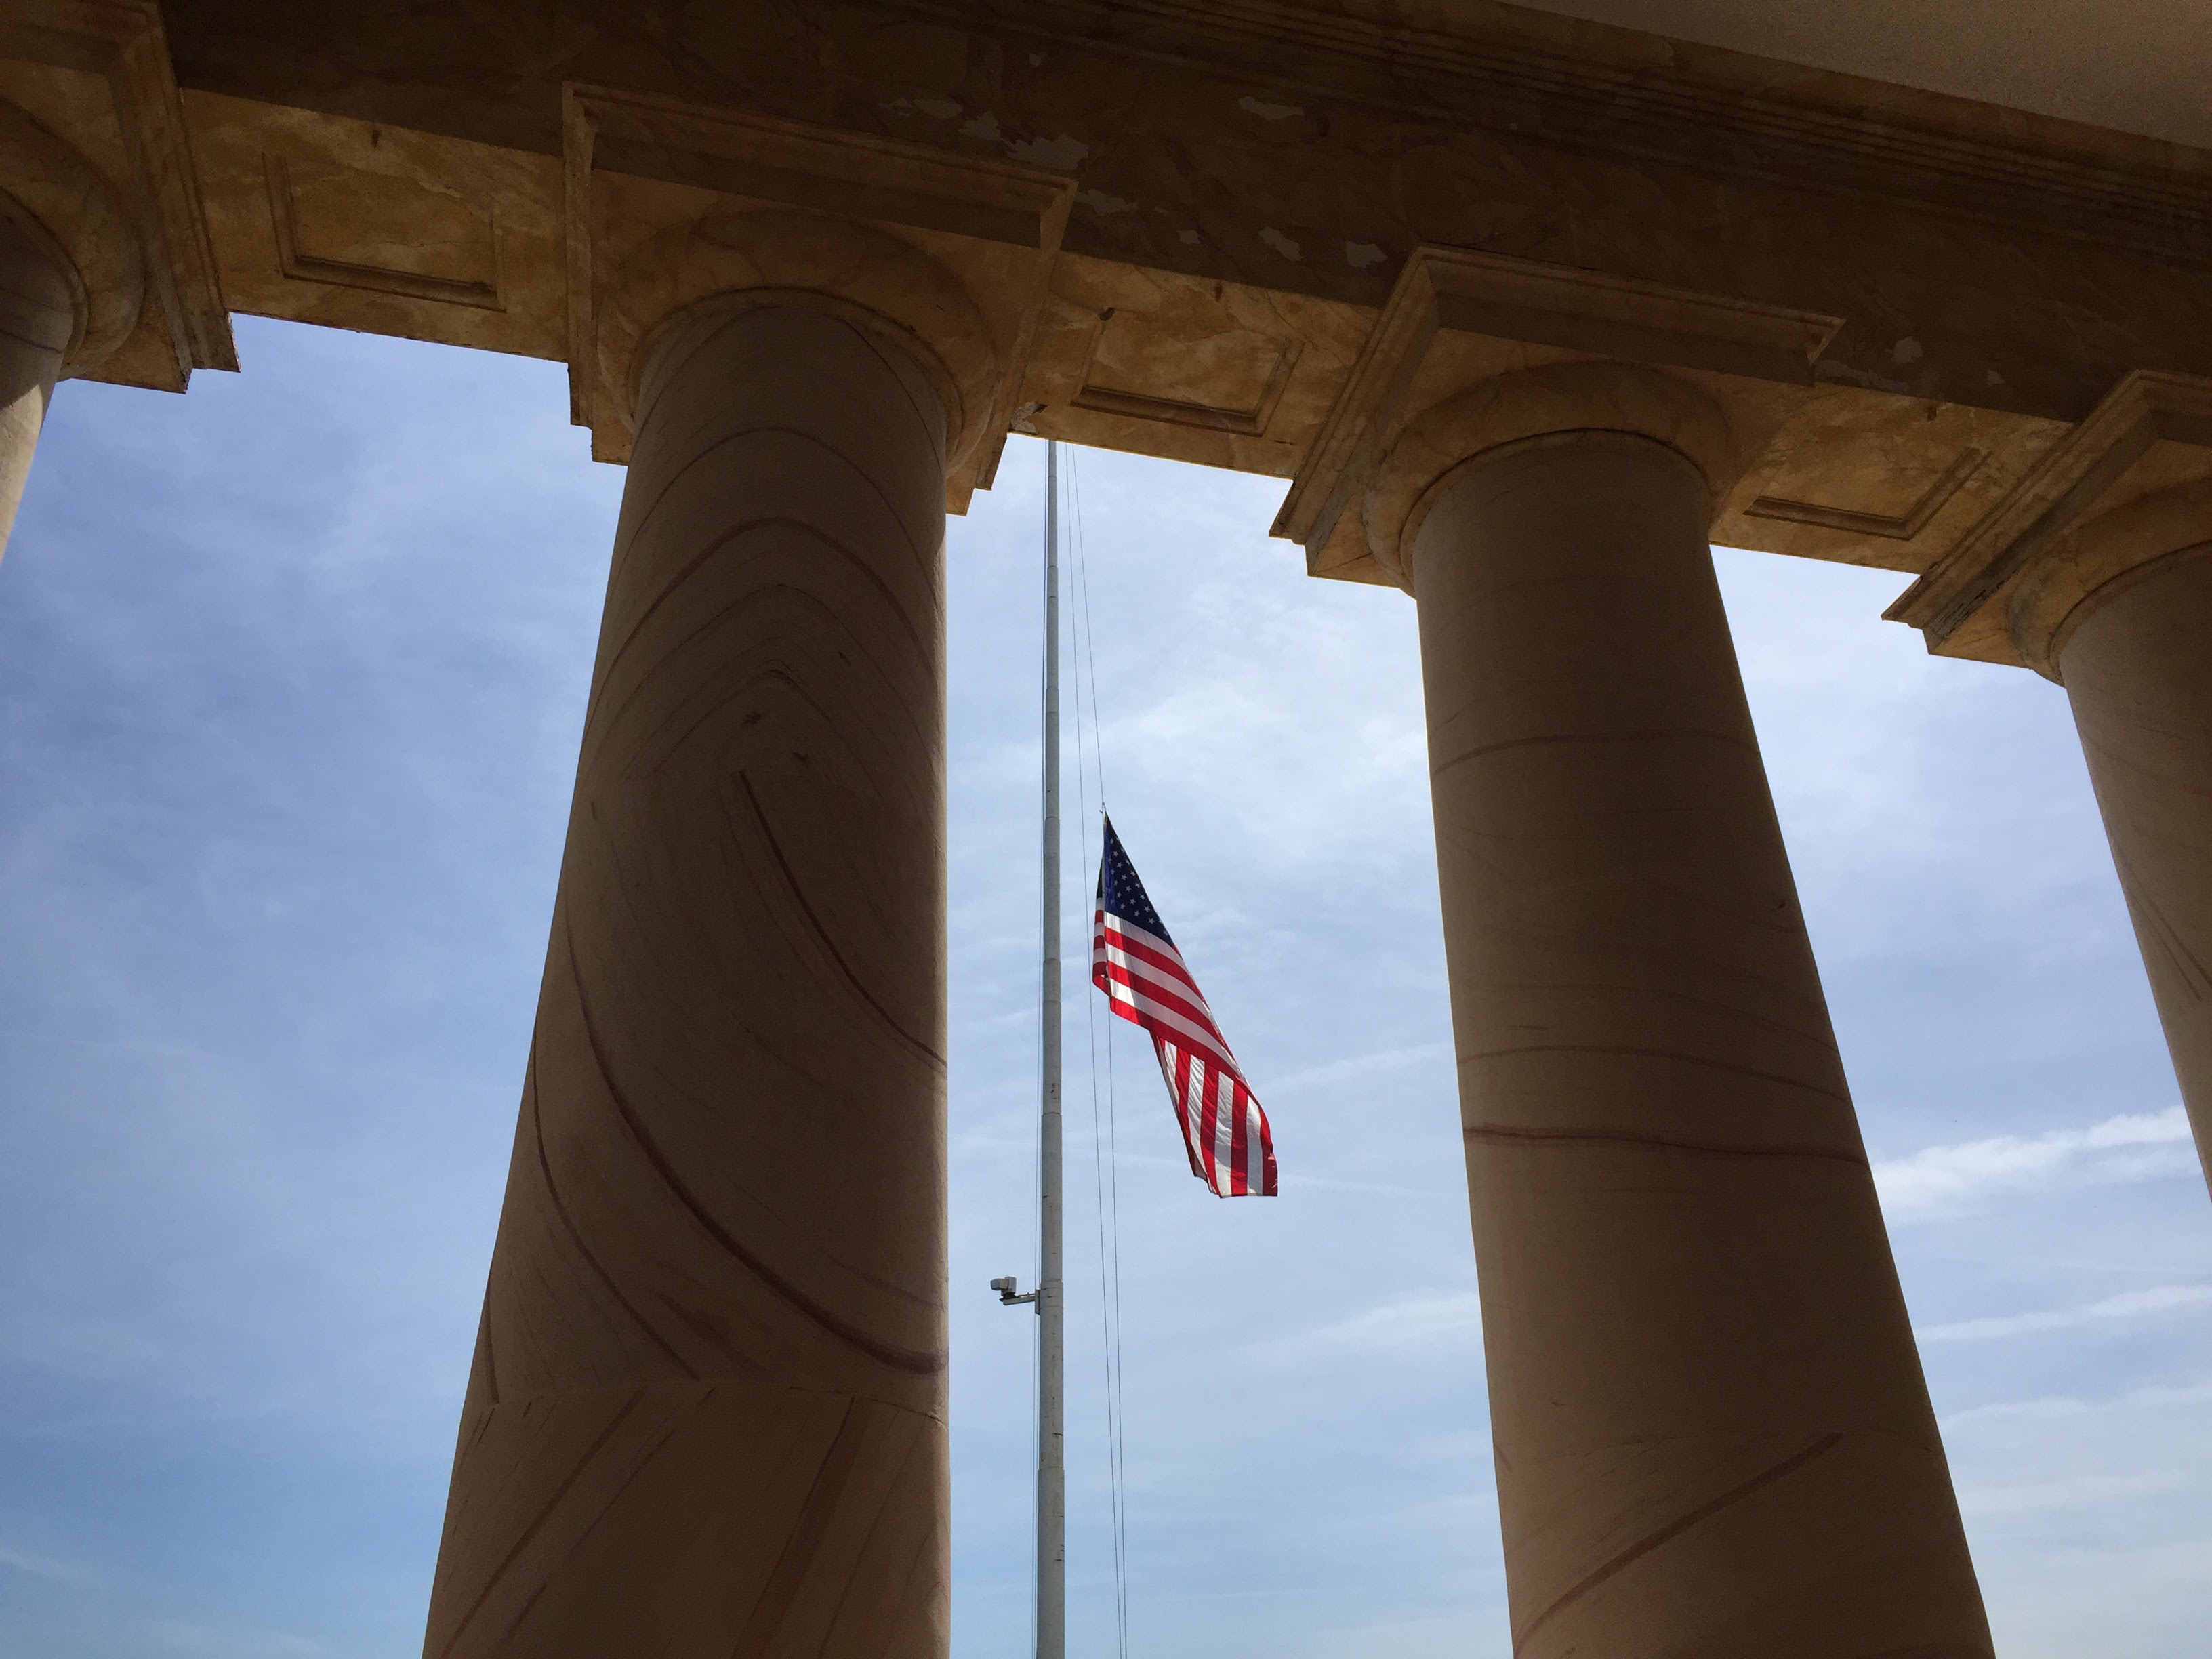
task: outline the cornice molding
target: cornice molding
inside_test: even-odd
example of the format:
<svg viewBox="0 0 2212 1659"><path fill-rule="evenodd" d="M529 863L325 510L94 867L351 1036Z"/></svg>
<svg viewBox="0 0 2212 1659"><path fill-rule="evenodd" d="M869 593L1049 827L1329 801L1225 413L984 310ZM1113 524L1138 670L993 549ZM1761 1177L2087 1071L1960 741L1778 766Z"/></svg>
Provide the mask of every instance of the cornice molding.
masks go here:
<svg viewBox="0 0 2212 1659"><path fill-rule="evenodd" d="M160 370L160 384L179 391L196 367L236 370L238 363L158 5L152 0L11 0L0 23L0 55L51 68L97 73L108 85L128 176L112 180L145 252L145 285L173 364ZM86 136L63 131L61 136L84 149ZM83 371L101 378L94 363Z"/></svg>
<svg viewBox="0 0 2212 1659"><path fill-rule="evenodd" d="M2131 530L2145 501L2191 500L2212 474L2212 380L2144 371L2130 374L2073 429L1943 558L1902 594L1884 616L1919 629L1934 652L1963 643L1983 653L1990 634L2008 640L2020 661L2055 679L2051 639L2067 612L2095 586L2134 563L2173 550L2192 537L2163 547ZM2130 550L2112 566L2094 541L2107 527L2121 533Z"/></svg>
<svg viewBox="0 0 2212 1659"><path fill-rule="evenodd" d="M2117 245L2196 263L2212 263L2212 153L2058 119L1480 0L1465 0L1451 19L1384 0L1353 0L1329 8L1273 0L884 0L888 8L972 27L983 19L1042 37L1231 72L1259 85L1282 88L1587 152L1660 160L1699 171L1915 205L2045 233Z"/></svg>

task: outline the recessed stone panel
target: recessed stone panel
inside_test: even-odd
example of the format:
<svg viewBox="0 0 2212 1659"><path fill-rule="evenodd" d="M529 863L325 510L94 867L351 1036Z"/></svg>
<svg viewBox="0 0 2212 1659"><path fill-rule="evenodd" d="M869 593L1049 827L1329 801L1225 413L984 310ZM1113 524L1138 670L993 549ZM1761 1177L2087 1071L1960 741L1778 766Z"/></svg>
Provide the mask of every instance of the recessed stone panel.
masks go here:
<svg viewBox="0 0 2212 1659"><path fill-rule="evenodd" d="M487 349L557 359L565 350L566 264L560 161L390 125L195 92L184 100L215 250L228 301L240 312Z"/></svg>
<svg viewBox="0 0 2212 1659"><path fill-rule="evenodd" d="M502 309L496 210L485 204L410 178L337 166L316 157L297 161L281 154L268 154L264 165L280 264L287 276L489 308Z"/></svg>
<svg viewBox="0 0 2212 1659"><path fill-rule="evenodd" d="M1074 400L1081 408L1257 435L1264 433L1299 354L1298 342L1237 325L1218 307L1203 303L1170 310L1213 312L1212 315L1157 315L1113 308L1100 322L1081 388Z"/></svg>
<svg viewBox="0 0 2212 1659"><path fill-rule="evenodd" d="M1925 569L1988 513L2059 434L2059 426L1959 404L1912 398L1850 385L1825 384L1788 410L1771 441L1730 494L1713 526L1716 540L1778 552L1916 573Z"/></svg>
<svg viewBox="0 0 2212 1659"><path fill-rule="evenodd" d="M1892 540L1911 541L1986 459L1982 450L1961 447L1946 465L1938 450L1909 456L1891 467L1851 480L1859 488L1849 493L1849 502L1799 499L1788 494L1761 494L1745 507L1746 516L1808 524Z"/></svg>

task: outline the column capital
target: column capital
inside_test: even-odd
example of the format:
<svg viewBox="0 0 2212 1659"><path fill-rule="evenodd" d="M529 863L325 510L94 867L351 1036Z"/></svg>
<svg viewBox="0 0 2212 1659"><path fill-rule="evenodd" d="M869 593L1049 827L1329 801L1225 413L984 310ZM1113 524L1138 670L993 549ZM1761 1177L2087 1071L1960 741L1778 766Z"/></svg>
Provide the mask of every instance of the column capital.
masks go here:
<svg viewBox="0 0 2212 1659"><path fill-rule="evenodd" d="M1504 452L1583 439L1626 437L1658 443L1684 459L1702 477L1713 500L1721 499L1742 470L1741 443L1725 409L1695 386L1663 373L1628 363L1592 361L1561 362L1501 375L1430 406L1408 422L1368 478L1361 505L1360 521L1374 558L1402 586L1412 591L1412 552L1424 520L1438 499L1465 471Z"/></svg>
<svg viewBox="0 0 2212 1659"><path fill-rule="evenodd" d="M1920 629L1934 653L2024 665L2059 681L2058 657L2068 637L2102 599L2148 564L2212 540L2212 379L2140 370L2125 377L2088 416L2058 441L1968 537L1903 594L1886 616Z"/></svg>
<svg viewBox="0 0 2212 1659"><path fill-rule="evenodd" d="M195 367L235 370L238 365L158 7L152 0L11 0L0 43L7 97L0 101L0 210L48 251L71 288L76 318L60 373L155 389L183 391Z"/></svg>
<svg viewBox="0 0 2212 1659"><path fill-rule="evenodd" d="M1016 394L1076 185L1066 176L745 112L705 108L662 98L571 85L564 90L572 418L591 428L595 459L627 459L640 380L660 326L702 306L799 305L842 314L906 349L934 381L947 415L947 508L963 512L974 489L988 487L1014 414Z"/></svg>
<svg viewBox="0 0 2212 1659"><path fill-rule="evenodd" d="M144 260L124 204L98 171L74 148L12 102L0 99L0 180L5 180L0 210L52 262L69 287L72 322L61 359L61 378L103 365L137 328L146 295Z"/></svg>
<svg viewBox="0 0 2212 1659"><path fill-rule="evenodd" d="M595 344L599 387L626 430L633 422L646 369L664 332L701 308L739 309L794 305L841 315L906 349L930 377L945 412L948 468L957 471L982 442L1002 375L990 319L952 271L912 245L866 224L798 210L766 209L711 215L663 230L637 248L606 281L600 294Z"/></svg>
<svg viewBox="0 0 2212 1659"><path fill-rule="evenodd" d="M1797 393L1814 388L1816 362L1843 323L1835 318L1560 266L1456 249L1425 247L1413 253L1287 496L1273 532L1302 543L1316 573L1370 559L1389 580L1409 580L1402 548L1433 486L1458 465L1492 447L1569 431L1606 430L1645 435L1680 450L1708 477L1717 507L1746 465L1773 441Z"/></svg>

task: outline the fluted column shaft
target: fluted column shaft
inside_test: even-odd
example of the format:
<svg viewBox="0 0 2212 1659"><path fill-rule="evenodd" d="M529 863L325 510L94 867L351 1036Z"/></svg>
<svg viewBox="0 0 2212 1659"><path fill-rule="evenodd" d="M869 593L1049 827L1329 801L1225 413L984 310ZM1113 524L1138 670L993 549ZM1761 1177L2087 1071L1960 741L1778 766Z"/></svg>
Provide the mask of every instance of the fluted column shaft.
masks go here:
<svg viewBox="0 0 2212 1659"><path fill-rule="evenodd" d="M2212 542L2161 558L2100 589L2061 649L2058 661L2199 1152L2212 1181Z"/></svg>
<svg viewBox="0 0 2212 1659"><path fill-rule="evenodd" d="M673 325L645 375L519 1129L465 1406L425 1652L451 1657L933 1659L945 1651L948 1567L945 1344L944 416L928 377L898 348L842 317L788 307L714 312Z"/></svg>
<svg viewBox="0 0 2212 1659"><path fill-rule="evenodd" d="M65 276L43 246L15 222L0 216L0 551L4 550L20 503L51 397L74 325L73 296Z"/></svg>
<svg viewBox="0 0 2212 1659"><path fill-rule="evenodd" d="M1673 451L1630 434L1577 434L1500 450L1449 483L1413 543L1441 882L1515 1653L1522 1659L1985 1658L1990 1639L1950 1482L1765 775L1705 538L1708 495L1700 474Z"/></svg>

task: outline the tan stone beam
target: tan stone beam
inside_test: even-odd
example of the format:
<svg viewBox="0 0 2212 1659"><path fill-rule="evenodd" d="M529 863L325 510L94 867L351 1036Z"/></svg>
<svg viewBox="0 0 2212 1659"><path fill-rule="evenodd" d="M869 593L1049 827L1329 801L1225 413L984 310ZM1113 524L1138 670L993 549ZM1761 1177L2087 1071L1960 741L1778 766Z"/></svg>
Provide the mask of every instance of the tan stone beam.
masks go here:
<svg viewBox="0 0 2212 1659"><path fill-rule="evenodd" d="M430 9L372 0L335 15L179 0L170 17L186 86L540 155L561 153L560 85L573 81L1067 172L1079 190L1064 246L1082 258L1340 303L1379 307L1416 246L1448 245L1843 318L1821 371L1836 384L2038 419L2077 420L2131 368L2212 374L2197 296L2212 242L2212 161L2198 152L1953 100L1490 6L1411 15L1401 7L1148 3L1138 6L739 3L691 15L680 36L655 27L650 9L570 0L538 12L527 36L500 27L496 9Z"/></svg>

